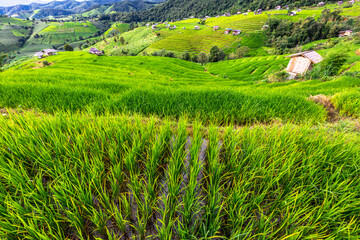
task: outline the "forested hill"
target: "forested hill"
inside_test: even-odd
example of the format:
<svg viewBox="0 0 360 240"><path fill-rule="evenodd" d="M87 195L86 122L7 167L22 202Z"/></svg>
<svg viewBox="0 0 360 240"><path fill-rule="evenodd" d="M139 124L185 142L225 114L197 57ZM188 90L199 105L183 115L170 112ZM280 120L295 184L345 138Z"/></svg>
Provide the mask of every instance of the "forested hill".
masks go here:
<svg viewBox="0 0 360 240"><path fill-rule="evenodd" d="M291 5L297 7L314 5L321 1L319 0L302 0L298 1L292 0L224 0L170 0L166 2L146 11L134 12L128 14L124 14L124 20L129 21L160 21L174 19L180 19L192 16L203 17L207 15L212 16L222 13L229 12L246 11L250 9L252 10L259 9L272 9L279 5ZM330 3L335 1L326 1Z"/></svg>

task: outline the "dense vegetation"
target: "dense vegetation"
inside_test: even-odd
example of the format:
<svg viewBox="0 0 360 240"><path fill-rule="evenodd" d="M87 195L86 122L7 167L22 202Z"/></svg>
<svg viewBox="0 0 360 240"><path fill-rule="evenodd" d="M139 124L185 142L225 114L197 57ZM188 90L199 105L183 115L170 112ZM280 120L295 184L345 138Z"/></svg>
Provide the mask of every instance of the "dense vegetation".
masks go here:
<svg viewBox="0 0 360 240"><path fill-rule="evenodd" d="M328 9L324 9L318 20L312 17L309 17L303 20L297 22L293 22L289 20L273 18L270 18L268 22L268 28L266 32L268 36L268 45L278 48L279 54L287 48L291 48L318 40L323 39L333 38L338 36L341 30L353 30L357 31L359 23L357 19L346 19L340 15L341 10L336 10L332 11Z"/></svg>
<svg viewBox="0 0 360 240"><path fill-rule="evenodd" d="M0 74L0 239L167 239L358 239L360 235L359 197L360 183L358 172L360 153L360 36L357 32L347 37L337 38L338 30L348 28L356 32L360 6L356 4L339 13L337 5L326 5L331 11L320 8L305 8L295 16L289 16L287 10L271 11L257 15L253 13L204 20L195 18L173 22L158 25L152 30L152 23L142 22L130 24L105 20L66 22L9 20L32 25L32 33L21 50L32 54L37 48L58 47L66 51L44 59L32 58L5 65ZM289 80L285 68L290 61L286 54L314 49L325 59L297 79ZM241 29L241 35L224 34L224 28ZM97 56L89 53L89 47L96 47L107 55ZM6 58L8 54L0 54L0 68ZM212 31L213 26L220 26L220 31ZM286 42L286 47L282 48L277 42ZM268 20L268 30L261 30Z"/></svg>
<svg viewBox="0 0 360 240"><path fill-rule="evenodd" d="M320 1L314 0L303 0L299 1L287 0L274 1L260 0L247 0L243 1L233 0L224 0L220 1L214 0L189 0L185 1L181 0L168 0L168 1L160 5L145 11L126 13L122 13L114 14L124 18L127 21L133 22L150 21L164 21L173 19L181 19L185 17L196 16L196 17L215 16L222 13L229 12L234 14L239 11L246 12L249 8L253 11L260 9L268 10L269 9L273 9L278 5L283 6L287 4L294 6L310 6L318 3ZM327 1L331 3L336 1Z"/></svg>
<svg viewBox="0 0 360 240"><path fill-rule="evenodd" d="M99 117L71 115L43 116L27 115L0 119L0 162L0 238L51 238L58 239L75 238L82 239L95 238L122 239L156 237L163 239L206 239L218 237L233 239L244 237L248 239L293 237L297 239L315 238L354 239L360 234L357 213L360 203L355 193L359 190L360 183L356 173L360 149L359 135L339 132L323 127L316 129L288 125L284 126L245 128L235 131L231 127L220 131L213 127L206 131L200 124L191 125L191 131L184 120L175 125L169 122L160 123L154 119L144 120L138 117L130 118L126 116L115 117L107 116Z"/></svg>

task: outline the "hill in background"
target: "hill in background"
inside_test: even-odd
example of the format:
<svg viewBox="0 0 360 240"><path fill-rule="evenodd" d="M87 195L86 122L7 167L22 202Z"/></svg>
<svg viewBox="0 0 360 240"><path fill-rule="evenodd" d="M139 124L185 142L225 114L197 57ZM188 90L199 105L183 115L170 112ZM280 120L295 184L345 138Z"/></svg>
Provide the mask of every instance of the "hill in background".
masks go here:
<svg viewBox="0 0 360 240"><path fill-rule="evenodd" d="M124 11L122 12L131 11L144 10L150 7L155 3L162 1L160 0L149 0L145 2L141 0L128 0L124 1L120 0L92 0L86 1L66 0L64 1L55 1L43 4L38 3L34 3L27 5L19 5L7 7L0 7L0 14L10 16L24 18L22 19L31 18L39 19L46 18L59 17L63 17L75 14L80 14L92 9L98 9L99 13L109 13L115 11ZM103 12L102 9L109 10ZM101 7L105 5L105 7Z"/></svg>

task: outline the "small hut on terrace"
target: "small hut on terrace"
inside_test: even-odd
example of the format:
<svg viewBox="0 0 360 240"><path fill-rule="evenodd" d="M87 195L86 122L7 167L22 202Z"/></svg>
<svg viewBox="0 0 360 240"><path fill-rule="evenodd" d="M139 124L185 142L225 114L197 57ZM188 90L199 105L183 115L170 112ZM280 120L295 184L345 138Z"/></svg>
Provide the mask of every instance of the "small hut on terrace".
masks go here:
<svg viewBox="0 0 360 240"><path fill-rule="evenodd" d="M213 29L213 31L216 31L220 29L220 27L218 26L214 26Z"/></svg>
<svg viewBox="0 0 360 240"><path fill-rule="evenodd" d="M194 26L194 30L200 30L200 27L198 26Z"/></svg>
<svg viewBox="0 0 360 240"><path fill-rule="evenodd" d="M45 49L44 51L43 49L43 54L44 52L45 56L49 56L56 55L58 51L54 49Z"/></svg>
<svg viewBox="0 0 360 240"><path fill-rule="evenodd" d="M242 30L233 30L232 34L233 36L240 35L241 31Z"/></svg>
<svg viewBox="0 0 360 240"><path fill-rule="evenodd" d="M346 30L344 31L340 31L339 33L339 37L344 37L349 36L354 32L350 30Z"/></svg>
<svg viewBox="0 0 360 240"><path fill-rule="evenodd" d="M104 55L104 53L98 49L93 47L89 50L90 55L91 54L93 54L99 56Z"/></svg>
<svg viewBox="0 0 360 240"><path fill-rule="evenodd" d="M36 52L34 56L38 57L40 59L44 58L44 53L42 52Z"/></svg>
<svg viewBox="0 0 360 240"><path fill-rule="evenodd" d="M325 6L325 2L320 2L316 5L319 7Z"/></svg>
<svg viewBox="0 0 360 240"><path fill-rule="evenodd" d="M323 59L321 55L314 51L305 51L307 52L302 52L287 56L287 57L291 58L286 70L290 75L289 79L293 79L297 77L296 76L305 74L309 69L310 71L314 64L320 63Z"/></svg>
<svg viewBox="0 0 360 240"><path fill-rule="evenodd" d="M226 28L225 32L224 33L224 34L228 34L231 33L232 29L230 28Z"/></svg>

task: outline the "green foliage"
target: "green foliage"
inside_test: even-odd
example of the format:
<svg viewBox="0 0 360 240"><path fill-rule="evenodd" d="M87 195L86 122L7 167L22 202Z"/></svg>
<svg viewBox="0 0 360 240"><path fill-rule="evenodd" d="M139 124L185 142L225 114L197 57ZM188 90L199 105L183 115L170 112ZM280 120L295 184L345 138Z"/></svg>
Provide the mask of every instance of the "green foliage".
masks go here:
<svg viewBox="0 0 360 240"><path fill-rule="evenodd" d="M351 29L351 26L349 26L345 23L341 21L343 18L340 14L341 12L337 10L331 11L327 9L322 11L322 14L317 21L312 16L298 22L293 22L288 20L284 20L275 18L270 18L268 22L268 28L266 31L268 38L267 46L275 47L279 49L279 53L283 53L285 49L294 47L298 45L304 44L318 40L328 38L337 37L341 29Z"/></svg>
<svg viewBox="0 0 360 240"><path fill-rule="evenodd" d="M224 60L226 56L224 52L216 46L215 46L211 48L209 56L209 62L216 62Z"/></svg>
<svg viewBox="0 0 360 240"><path fill-rule="evenodd" d="M222 128L206 127L198 123L191 125L183 120L177 123L124 115L116 116L72 115L64 113L53 115L23 113L0 118L0 158L0 238L63 239L75 236L80 239L102 238L113 239L127 238L194 239L228 238L235 239L242 235L249 239L257 239L261 236L277 239L296 237L303 239L319 239L324 238L341 239L356 238L360 235L358 216L360 181L357 174L360 145L358 134L340 130L352 127L348 125L338 129L319 126L312 128L305 126L286 125L244 127L236 130L232 127ZM271 222L265 219L278 219Z"/></svg>
<svg viewBox="0 0 360 240"><path fill-rule="evenodd" d="M0 54L0 68L1 70L1 66L2 68L5 63L5 59L6 60L8 56L5 54Z"/></svg>
<svg viewBox="0 0 360 240"><path fill-rule="evenodd" d="M347 92L339 93L335 95L332 99L337 109L339 109L341 114L354 117L360 117L360 92L358 91L349 91Z"/></svg>
<svg viewBox="0 0 360 240"><path fill-rule="evenodd" d="M347 53L341 52L336 52L328 55L324 61L316 65L312 71L308 73L307 79L308 78L316 78L316 79L329 77L332 76L337 75L342 67L346 61L348 57Z"/></svg>
<svg viewBox="0 0 360 240"><path fill-rule="evenodd" d="M67 51L74 51L73 47L71 45L67 44L65 45L64 46L64 50Z"/></svg>
<svg viewBox="0 0 360 240"><path fill-rule="evenodd" d="M187 52L186 52L182 55L182 59L186 61L191 61L191 57L189 53Z"/></svg>
<svg viewBox="0 0 360 240"><path fill-rule="evenodd" d="M208 56L204 53L200 53L197 58L197 61L203 65L207 63L209 60Z"/></svg>
<svg viewBox="0 0 360 240"><path fill-rule="evenodd" d="M287 80L289 76L289 74L285 71L281 71L273 74L269 74L267 77L267 82L271 83L276 82L283 82L287 81Z"/></svg>
<svg viewBox="0 0 360 240"><path fill-rule="evenodd" d="M238 48L235 53L230 55L229 58L232 59L239 59L245 57L250 51L250 49L248 47L244 46L239 48Z"/></svg>

